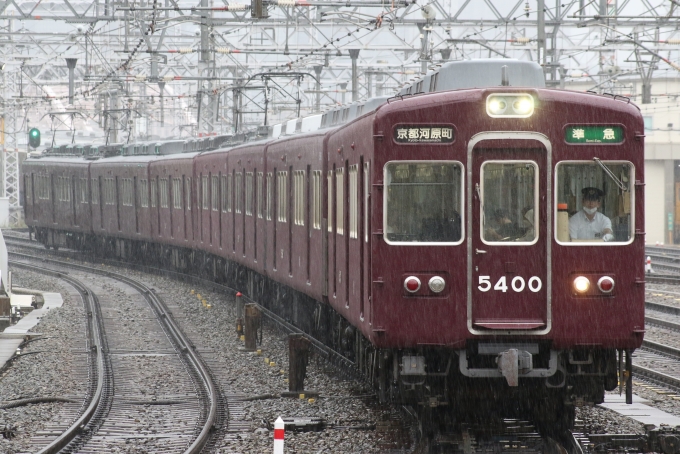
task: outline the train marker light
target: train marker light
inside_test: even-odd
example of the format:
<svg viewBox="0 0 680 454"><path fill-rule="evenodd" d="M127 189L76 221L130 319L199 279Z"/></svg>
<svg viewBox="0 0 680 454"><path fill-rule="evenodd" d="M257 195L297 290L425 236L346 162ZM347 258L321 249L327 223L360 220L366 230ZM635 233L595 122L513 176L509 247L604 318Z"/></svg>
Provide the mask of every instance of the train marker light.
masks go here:
<svg viewBox="0 0 680 454"><path fill-rule="evenodd" d="M445 282L443 278L439 276L435 276L430 279L428 284L431 291L435 293L439 293L444 290L445 286Z"/></svg>
<svg viewBox="0 0 680 454"><path fill-rule="evenodd" d="M574 289L577 293L583 293L587 292L590 287L590 282L588 278L584 276L579 276L575 278L573 283Z"/></svg>
<svg viewBox="0 0 680 454"><path fill-rule="evenodd" d="M487 97L486 106L487 114L494 118L526 118L532 115L534 111L534 101L532 96L528 94L507 94L499 93L497 94L492 94Z"/></svg>
<svg viewBox="0 0 680 454"><path fill-rule="evenodd" d="M408 292L413 293L417 292L420 289L421 285L421 280L414 276L409 276L411 277L407 277L404 283L404 287Z"/></svg>
<svg viewBox="0 0 680 454"><path fill-rule="evenodd" d="M604 276L599 279L597 284L600 291L604 293L610 293L613 291L615 284L614 280L610 277L608 276Z"/></svg>

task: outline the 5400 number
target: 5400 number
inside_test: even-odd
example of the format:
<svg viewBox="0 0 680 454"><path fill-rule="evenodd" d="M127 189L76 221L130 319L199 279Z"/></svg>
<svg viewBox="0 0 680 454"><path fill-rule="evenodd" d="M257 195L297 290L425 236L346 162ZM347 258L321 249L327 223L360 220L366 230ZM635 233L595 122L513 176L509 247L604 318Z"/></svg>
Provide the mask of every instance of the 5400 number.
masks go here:
<svg viewBox="0 0 680 454"><path fill-rule="evenodd" d="M540 278L532 275L526 283L524 278L520 276L516 276L510 281L510 285L508 287L508 282L505 276L500 277L492 288L491 277L489 276L479 276L479 277L478 289L482 292L486 292L492 289L498 291L507 292L509 288L518 293L523 291L527 288L534 293L539 292L542 288L542 282Z"/></svg>

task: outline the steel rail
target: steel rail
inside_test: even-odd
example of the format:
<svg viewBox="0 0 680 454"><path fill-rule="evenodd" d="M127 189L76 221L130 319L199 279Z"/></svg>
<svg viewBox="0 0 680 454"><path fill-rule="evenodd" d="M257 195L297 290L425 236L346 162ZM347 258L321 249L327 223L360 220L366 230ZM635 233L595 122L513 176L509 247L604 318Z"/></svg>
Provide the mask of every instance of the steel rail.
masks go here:
<svg viewBox="0 0 680 454"><path fill-rule="evenodd" d="M55 440L38 452L38 454L51 454L59 452L78 436L94 415L101 403L106 378L105 363L104 365L103 336L99 325L100 321L99 312L95 307L95 297L86 286L76 279L71 277L64 273L37 266L10 260L10 264L19 268L29 269L36 272L56 277L69 283L80 293L87 306L89 331L94 345L93 351L97 356L97 385L88 407L76 421Z"/></svg>
<svg viewBox="0 0 680 454"><path fill-rule="evenodd" d="M199 435L187 449L184 454L198 454L209 440L211 433L216 427L218 401L219 399L218 392L209 372L194 349L194 347L174 320L161 298L151 289L140 282L115 272L100 270L90 267L42 257L38 259L77 270L100 275L116 279L129 285L142 294L150 304L162 324L168 328L168 332L179 349L184 354L191 366L197 373L207 394L210 401L210 406L205 423ZM65 277L64 273L37 267L33 268L60 278ZM8 254L29 259L37 259L34 256L13 252ZM58 451L45 451L46 454ZM11 262L15 265L19 265L19 262Z"/></svg>

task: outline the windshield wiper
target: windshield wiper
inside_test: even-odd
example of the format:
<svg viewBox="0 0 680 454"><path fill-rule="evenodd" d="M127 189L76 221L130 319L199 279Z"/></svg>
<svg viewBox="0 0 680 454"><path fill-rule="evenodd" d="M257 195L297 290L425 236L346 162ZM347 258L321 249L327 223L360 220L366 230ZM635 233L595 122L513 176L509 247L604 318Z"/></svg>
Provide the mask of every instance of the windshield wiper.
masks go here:
<svg viewBox="0 0 680 454"><path fill-rule="evenodd" d="M624 191L628 191L628 188L625 183L618 179L617 177L606 165L602 163L600 159L596 157L592 158L603 170L616 184L620 189Z"/></svg>

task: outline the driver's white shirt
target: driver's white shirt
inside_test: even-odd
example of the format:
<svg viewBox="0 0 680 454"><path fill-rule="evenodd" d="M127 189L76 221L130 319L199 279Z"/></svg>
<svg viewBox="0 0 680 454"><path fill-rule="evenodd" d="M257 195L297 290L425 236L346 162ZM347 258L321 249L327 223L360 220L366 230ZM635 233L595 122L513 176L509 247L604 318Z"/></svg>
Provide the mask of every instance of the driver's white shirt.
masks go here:
<svg viewBox="0 0 680 454"><path fill-rule="evenodd" d="M612 228L611 220L609 218L598 211L595 215L592 220L588 219L584 211L580 210L569 219L569 231L571 239L601 239L605 229L611 230Z"/></svg>

